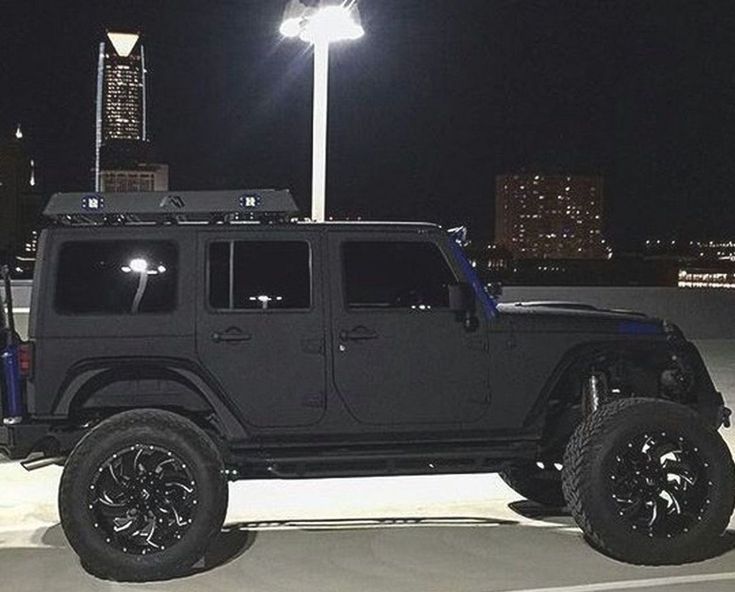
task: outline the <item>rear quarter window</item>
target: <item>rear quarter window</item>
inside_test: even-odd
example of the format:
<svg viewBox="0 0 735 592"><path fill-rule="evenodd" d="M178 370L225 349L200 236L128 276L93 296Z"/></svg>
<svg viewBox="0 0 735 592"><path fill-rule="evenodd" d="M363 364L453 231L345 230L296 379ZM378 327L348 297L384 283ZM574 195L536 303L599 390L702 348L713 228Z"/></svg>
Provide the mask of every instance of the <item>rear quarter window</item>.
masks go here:
<svg viewBox="0 0 735 592"><path fill-rule="evenodd" d="M54 301L57 312L70 315L77 314L127 315L162 313L172 312L177 306L178 250L174 243L167 241L143 240L118 241L75 241L63 243L60 251L57 268Z"/></svg>

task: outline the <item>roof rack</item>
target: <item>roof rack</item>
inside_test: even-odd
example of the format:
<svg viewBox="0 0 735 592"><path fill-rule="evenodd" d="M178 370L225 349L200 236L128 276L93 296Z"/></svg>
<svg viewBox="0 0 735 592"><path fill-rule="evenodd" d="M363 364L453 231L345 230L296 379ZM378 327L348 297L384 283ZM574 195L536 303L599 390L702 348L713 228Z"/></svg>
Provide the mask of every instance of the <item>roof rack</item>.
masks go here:
<svg viewBox="0 0 735 592"><path fill-rule="evenodd" d="M51 197L43 214L57 224L68 225L206 224L217 224L245 222L281 223L290 221L298 215L298 208L289 190L257 189L253 190L156 192L96 193L57 193Z"/></svg>

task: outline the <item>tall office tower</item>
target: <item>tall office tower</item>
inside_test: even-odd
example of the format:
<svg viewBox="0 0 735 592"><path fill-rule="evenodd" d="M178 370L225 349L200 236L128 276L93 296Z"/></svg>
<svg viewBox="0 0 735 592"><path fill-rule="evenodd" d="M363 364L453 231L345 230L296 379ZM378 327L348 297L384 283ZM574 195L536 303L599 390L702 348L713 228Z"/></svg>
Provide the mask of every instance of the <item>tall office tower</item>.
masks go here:
<svg viewBox="0 0 735 592"><path fill-rule="evenodd" d="M500 175L496 179L496 198L495 243L508 249L515 258L584 259L608 258L611 253L603 236L603 179L599 176L593 176L529 173Z"/></svg>
<svg viewBox="0 0 735 592"><path fill-rule="evenodd" d="M96 121L95 189L99 191L121 191L168 190L168 166L151 163L151 147L148 134L147 75L145 49L139 33L121 32L107 32L105 40L100 43L98 61Z"/></svg>

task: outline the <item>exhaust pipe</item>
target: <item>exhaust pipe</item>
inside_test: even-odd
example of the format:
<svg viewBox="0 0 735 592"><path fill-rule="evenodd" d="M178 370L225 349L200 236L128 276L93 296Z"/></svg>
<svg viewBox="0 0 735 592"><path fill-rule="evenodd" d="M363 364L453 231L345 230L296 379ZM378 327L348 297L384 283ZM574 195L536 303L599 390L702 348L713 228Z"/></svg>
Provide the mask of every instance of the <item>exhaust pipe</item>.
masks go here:
<svg viewBox="0 0 735 592"><path fill-rule="evenodd" d="M20 463L23 468L30 472L31 471L39 469L55 464L65 461L67 457L65 456L58 456L54 457L44 457L36 459L28 460L23 461Z"/></svg>

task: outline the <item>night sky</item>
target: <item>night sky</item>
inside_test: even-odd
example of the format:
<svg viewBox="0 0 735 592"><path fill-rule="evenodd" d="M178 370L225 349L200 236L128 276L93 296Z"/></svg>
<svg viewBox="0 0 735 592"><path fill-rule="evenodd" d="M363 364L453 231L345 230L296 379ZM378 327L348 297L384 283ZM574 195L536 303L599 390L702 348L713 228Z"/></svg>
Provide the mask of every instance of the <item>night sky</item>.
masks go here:
<svg viewBox="0 0 735 592"><path fill-rule="evenodd" d="M328 214L378 219L423 219L448 224L468 223L475 239L492 238L494 175L521 169L601 173L606 179L607 235L619 249L647 237L735 237L735 1L656 0L361 0L365 38L336 46L332 52L328 190ZM144 32L150 77L150 125L159 159L172 167L171 186L175 189L254 187L291 187L305 212L309 210L311 139L311 58L305 43L280 39L278 28L285 0L117 0L0 0L0 135L10 136L19 120L33 145L46 192L89 189L94 149L95 59L104 28L134 28Z"/></svg>

